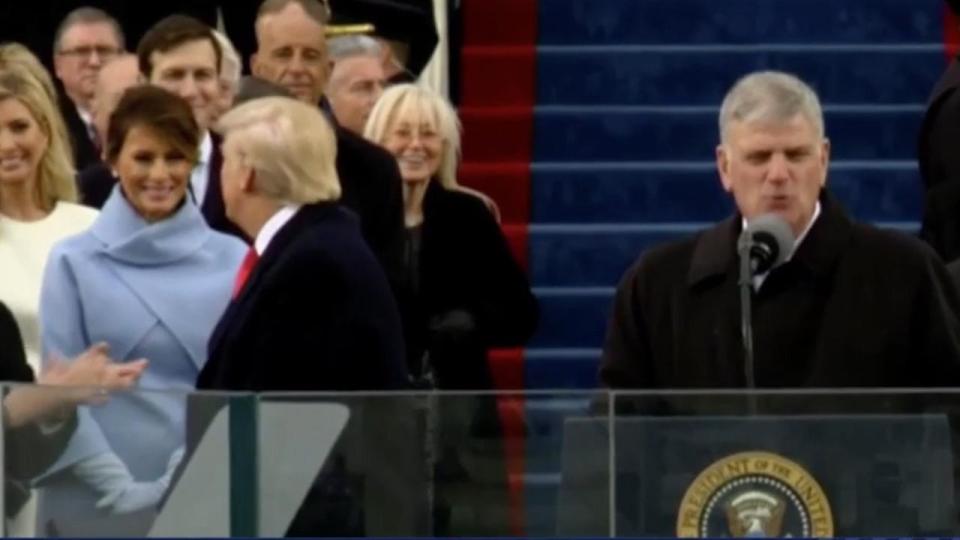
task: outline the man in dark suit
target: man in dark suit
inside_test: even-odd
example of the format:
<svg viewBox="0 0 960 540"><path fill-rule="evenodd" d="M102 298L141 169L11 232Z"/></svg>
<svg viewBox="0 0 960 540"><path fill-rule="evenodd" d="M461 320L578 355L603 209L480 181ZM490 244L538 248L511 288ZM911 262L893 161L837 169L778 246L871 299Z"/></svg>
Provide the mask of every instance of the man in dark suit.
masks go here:
<svg viewBox="0 0 960 540"><path fill-rule="evenodd" d="M320 106L330 69L325 34L328 11L318 0L266 0L261 6L256 19L257 51L251 59L253 75L285 87L300 100L315 106ZM395 159L385 150L344 129L337 127L337 170L343 190L342 202L359 215L364 236L393 283L399 283L402 270L403 229L401 179Z"/></svg>
<svg viewBox="0 0 960 540"><path fill-rule="evenodd" d="M724 188L734 196L739 214L689 239L654 248L643 254L620 282L606 339L600 373L604 385L619 388L735 388L748 386L739 322L737 237L745 223L770 212L788 222L797 240L788 261L753 279L754 385L767 388L914 387L955 386L960 383L960 301L942 262L927 246L908 236L853 222L825 189L829 152L818 97L804 82L784 73L760 72L741 79L728 94L721 109L721 143L717 149L717 164Z"/></svg>
<svg viewBox="0 0 960 540"><path fill-rule="evenodd" d="M102 66L124 51L124 35L117 21L105 12L95 8L83 7L70 12L59 25L55 35L53 65L56 76L60 83L60 109L63 115L70 135L74 153L75 166L78 171L100 161L99 139L94 126L92 104L97 78Z"/></svg>
<svg viewBox="0 0 960 540"><path fill-rule="evenodd" d="M947 269L952 279L957 290L960 291L960 261L955 261L947 264Z"/></svg>
<svg viewBox="0 0 960 540"><path fill-rule="evenodd" d="M960 142L960 68L960 58L954 58L950 63L931 93L924 116L918 141L918 164L925 191L925 201L922 220L921 237L935 249L946 262L960 258ZM953 14L960 14L960 0L945 0Z"/></svg>
<svg viewBox="0 0 960 540"><path fill-rule="evenodd" d="M334 161L336 144L332 128L318 109L289 98L269 97L250 101L228 112L220 122L225 131L223 185L227 214L255 242L237 276L234 297L210 338L208 359L198 378L197 389L268 392L297 391L370 391L403 389L408 382L400 317L385 274L363 238L355 214L336 203L341 193ZM288 535L356 535L365 533L359 506L370 509L362 490L409 490L408 485L367 485L338 465L343 460L348 468L362 467L367 481L377 478L378 463L353 462L360 457L346 451L344 456L329 460L289 529ZM188 438L194 442L211 417L201 402L194 412ZM408 433L400 438L411 448L421 448ZM378 453L376 448L364 447L368 458ZM412 413L395 420L405 426ZM362 397L351 403L351 414L362 401ZM375 460L390 463L389 455ZM388 467L396 474L397 462Z"/></svg>
<svg viewBox="0 0 960 540"><path fill-rule="evenodd" d="M960 177L940 182L931 187L925 192L920 237L936 251L943 261L950 262L960 260ZM949 150L955 154L960 154L959 150ZM953 139L955 144L960 139ZM959 115L956 121L960 121Z"/></svg>
<svg viewBox="0 0 960 540"><path fill-rule="evenodd" d="M407 382L398 312L384 274L361 235L355 215L335 202L341 195L333 159L335 144L333 132L319 111L288 98L261 98L235 108L222 119L225 128L223 190L228 216L255 242L235 289L235 297L210 339L209 358L198 379L198 388L261 391L292 390L379 390L400 388Z"/></svg>

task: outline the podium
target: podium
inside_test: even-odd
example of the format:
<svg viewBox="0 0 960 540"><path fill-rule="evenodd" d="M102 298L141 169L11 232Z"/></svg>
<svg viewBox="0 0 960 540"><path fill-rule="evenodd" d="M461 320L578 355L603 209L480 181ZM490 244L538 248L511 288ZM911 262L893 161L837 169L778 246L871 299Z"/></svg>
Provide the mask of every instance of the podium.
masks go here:
<svg viewBox="0 0 960 540"><path fill-rule="evenodd" d="M692 416L667 417L628 416L568 419L564 428L562 474L557 531L561 536L803 536L944 536L957 534L954 466L950 425L946 414L852 414L846 415ZM609 433L608 459L598 459L596 441L601 433Z"/></svg>
<svg viewBox="0 0 960 540"><path fill-rule="evenodd" d="M231 525L246 513L257 518L246 522L254 529L243 535L274 537L314 534L343 535L401 533L411 536L429 536L425 460L419 440L424 436L415 409L420 400L410 396L333 396L262 394L256 399L256 414L249 419L255 439L233 434L226 418L238 410L237 405L219 411L151 530L150 537L223 536L238 533ZM248 469L227 471L225 456L247 455Z"/></svg>
<svg viewBox="0 0 960 540"><path fill-rule="evenodd" d="M959 469L956 455L960 392L913 390L752 392L731 391L522 393L523 430L502 429L491 412L491 395L463 393L225 394L170 394L168 399L191 400L187 419L196 434L176 476L159 504L119 515L100 509L77 518L87 502L75 499L56 530L74 536L176 537L297 535L437 537L439 532L485 531L519 524L517 535L579 537L734 537L946 537L960 534L956 490ZM5 482L17 482L56 460L71 432L55 438L32 425L30 430L6 429L3 442ZM148 439L127 459L131 468L155 450ZM131 401L116 395L107 406L127 407ZM56 393L64 390L36 387L36 393ZM507 480L523 482L521 491L507 485Z"/></svg>

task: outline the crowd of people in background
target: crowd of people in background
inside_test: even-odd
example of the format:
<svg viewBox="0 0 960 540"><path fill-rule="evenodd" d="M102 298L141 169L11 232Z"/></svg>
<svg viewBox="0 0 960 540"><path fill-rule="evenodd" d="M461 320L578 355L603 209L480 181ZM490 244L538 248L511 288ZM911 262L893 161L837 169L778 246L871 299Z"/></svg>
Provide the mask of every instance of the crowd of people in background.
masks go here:
<svg viewBox="0 0 960 540"><path fill-rule="evenodd" d="M83 5L64 15L52 39L51 76L41 58L17 42L0 45L0 304L5 314L1 347L7 380L82 384L111 389L138 386L140 392L113 396L106 406L71 408L99 397L76 393L30 415L12 392L4 404L15 418L50 418L43 410L54 409L60 426L36 445L56 450L39 466L16 477L39 488L38 509L25 497L5 509L8 519L19 515L21 530L42 534L135 533L139 530L98 528L118 517L158 506L190 448L187 435L188 402L163 393L199 390L272 391L368 391L419 388L490 390L494 385L486 355L491 348L522 346L537 326L537 304L499 226L494 202L457 184L461 126L448 99L417 83L387 87L410 67L384 36L357 34L329 37L330 7L319 0L264 0L246 22L255 41L237 47L209 21L184 13L169 14L144 29L129 28L107 10ZM496 406L488 401L474 413L496 424ZM502 466L493 484L507 485Z"/></svg>
<svg viewBox="0 0 960 540"><path fill-rule="evenodd" d="M538 302L501 229L495 201L457 182L461 124L448 98L409 79L421 69L437 35L399 17L379 25L380 34L329 35L331 22L363 22L362 5L314 0L266 0L249 3L192 2L126 25L128 13L84 5L62 15L48 52L13 42L0 45L0 376L5 380L140 391L106 399L98 390L43 394L21 389L4 396L5 430L19 430L20 447L8 452L8 480L21 496L6 498L5 512L19 530L46 535L134 535L146 532L117 518L156 509L172 486L207 418L167 392L218 391L271 392L495 389L487 354L494 348L523 346L538 326ZM736 202L738 214L693 238L646 251L619 285L599 371L602 384L614 388L739 388L748 383L739 364L736 237L751 219L772 212L783 216L797 239L788 261L753 279L757 364L752 385L764 387L960 386L960 300L941 260L915 239L855 223L826 188L830 149L818 96L803 81L785 73L765 72L748 75L731 89L721 108L717 167L723 187ZM481 425L484 436L499 442L501 426L494 398L481 396L472 402L441 402L441 456L454 481L431 492L435 534L507 534L504 449L478 459L465 431ZM960 227L943 223L960 215L955 205L936 210L950 196L930 195L923 235L946 258L955 258ZM930 141L921 169L932 193L947 189L939 156L956 127L928 121ZM452 509L476 502L479 491L495 502L459 518ZM948 112L954 88L948 80L933 102ZM338 534L364 534L349 519L334 529ZM423 38L395 46L413 28ZM22 454L34 454L27 465L9 466ZM330 533L306 524L297 534ZM230 33L215 29L218 10Z"/></svg>

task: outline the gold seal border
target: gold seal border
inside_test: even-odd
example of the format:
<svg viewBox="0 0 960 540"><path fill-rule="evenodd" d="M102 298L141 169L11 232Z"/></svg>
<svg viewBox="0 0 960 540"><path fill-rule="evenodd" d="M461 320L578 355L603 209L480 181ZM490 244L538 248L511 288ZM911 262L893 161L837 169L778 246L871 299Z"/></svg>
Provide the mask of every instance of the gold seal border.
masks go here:
<svg viewBox="0 0 960 540"><path fill-rule="evenodd" d="M737 478L753 475L762 475L774 478L794 490L810 516L811 537L832 537L834 533L834 525L831 507L823 489L813 476L796 462L773 453L758 451L750 451L730 455L713 462L700 473L691 484L682 498L677 518L676 533L678 537L697 538L700 533L699 528L703 517L703 510L709 499L716 491Z"/></svg>

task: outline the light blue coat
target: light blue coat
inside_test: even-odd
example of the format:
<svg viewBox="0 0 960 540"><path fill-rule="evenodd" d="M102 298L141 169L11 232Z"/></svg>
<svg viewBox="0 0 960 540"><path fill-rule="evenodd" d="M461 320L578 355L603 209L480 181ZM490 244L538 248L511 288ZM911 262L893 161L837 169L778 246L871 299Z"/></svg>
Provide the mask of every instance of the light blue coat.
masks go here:
<svg viewBox="0 0 960 540"><path fill-rule="evenodd" d="M206 359L208 338L229 302L233 283L247 246L238 239L210 229L196 206L188 201L168 219L149 224L138 215L116 187L89 231L56 244L48 260L41 296L41 328L43 359L55 354L69 359L101 340L109 344L111 357L120 362L146 358L150 361L134 393L114 396L106 405L82 408L79 427L65 452L43 478L40 519L42 525L51 517L58 521L95 518L97 494L72 474L69 467L82 459L104 452L115 452L138 481L153 481L165 473L171 453L184 443L186 400Z"/></svg>

